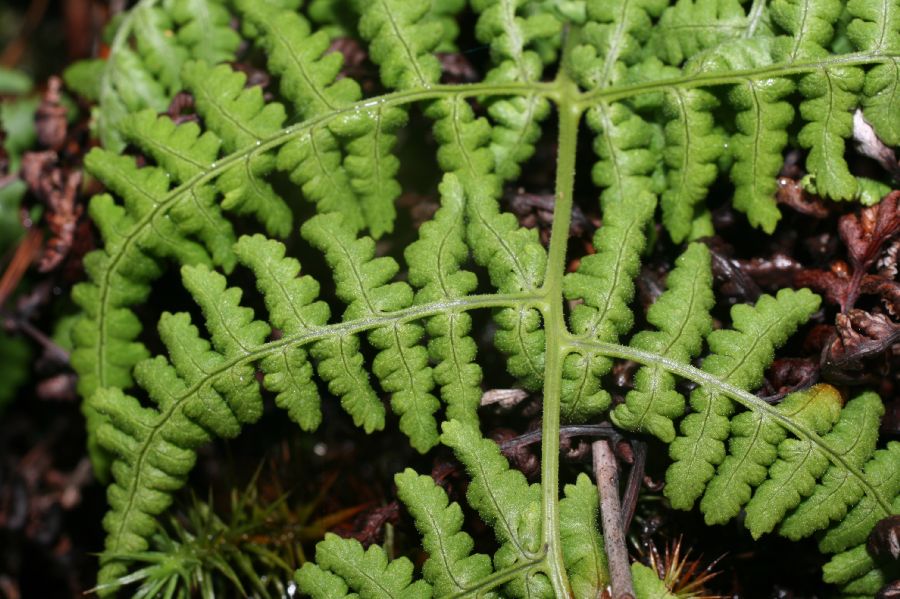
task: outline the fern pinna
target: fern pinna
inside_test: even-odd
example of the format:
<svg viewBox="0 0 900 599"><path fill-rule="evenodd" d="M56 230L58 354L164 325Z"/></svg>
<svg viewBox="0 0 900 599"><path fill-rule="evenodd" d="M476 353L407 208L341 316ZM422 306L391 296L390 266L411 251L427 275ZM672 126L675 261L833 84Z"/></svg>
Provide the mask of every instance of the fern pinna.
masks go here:
<svg viewBox="0 0 900 599"><path fill-rule="evenodd" d="M773 195L784 152L792 141L805 152L810 185L830 200L856 200L884 184L852 174L843 155L857 109L888 145L900 144L900 5L896 0L659 0L579 1L472 0L476 39L490 50L483 82L444 84L438 53L456 49L463 0L315 0L303 9L296 0L143 0L120 22L109 61L83 64L68 73L70 85L99 101L96 126L105 148L91 151L86 166L108 188L89 207L104 242L85 262L90 279L74 290L83 314L73 333L92 456L99 477L111 477L100 585L107 592L121 580L194 464L197 448L214 437L233 437L263 412L262 388L307 432L321 423L319 380L366 433L386 426L385 396L412 446L423 453L441 443L453 449L472 477L467 499L496 533L499 547L492 557L474 553L458 507L430 480L409 470L396 475L398 492L418 524L429 558L417 579L411 561L329 535L296 577L302 591L316 597L595 596L608 580L593 486L584 474L559 495L559 426L599 420L612 406L602 380L619 358L640 363L632 392L610 412L615 425L671 444L666 496L679 509L698 504L712 525L746 512L745 526L756 536L775 530L794 539L822 531L820 549L835 554L824 574L848 596L872 596L885 579L863 544L875 521L900 509L900 444L877 445L881 400L870 392L846 402L828 385L800 392L773 406L753 395L776 349L819 308L819 299L807 290L787 290L732 309L730 325L713 331L710 256L704 245L688 243L640 331L633 331L632 287L658 211L670 238L679 244L712 233L707 190L722 175L733 185L734 204L754 226L771 233L780 217ZM493 341L521 386L543 396L542 481L530 485L478 431L482 376L470 311L491 310L496 329ZM375 240L395 232L400 136L415 109L429 119L441 174L440 208L398 260L377 254ZM549 245L500 208L504 186L515 183L552 112L557 118L556 191ZM580 122L593 134L603 224L575 272L565 273ZM173 265L203 314L202 330L188 314L163 312L157 330L166 354L150 357L135 308L147 301L153 283ZM382 95L367 95L359 82L342 74L343 55L328 49L335 37L357 37L380 72ZM333 314L319 286L277 240L295 232L327 262L343 313ZM274 100L228 63L246 46L279 82ZM226 277L239 265L253 273L268 314L255 315ZM197 118L180 124L161 114L177 91L190 93ZM265 233L237 237L234 224L239 216L251 216ZM293 222L300 197L313 204L306 222ZM686 399L677 379L696 385Z"/></svg>

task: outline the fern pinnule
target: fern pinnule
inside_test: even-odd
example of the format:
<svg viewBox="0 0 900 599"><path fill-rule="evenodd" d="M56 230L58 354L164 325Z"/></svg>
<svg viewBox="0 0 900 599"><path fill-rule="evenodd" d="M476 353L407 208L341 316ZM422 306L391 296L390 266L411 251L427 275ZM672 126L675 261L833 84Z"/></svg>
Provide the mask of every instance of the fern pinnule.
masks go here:
<svg viewBox="0 0 900 599"><path fill-rule="evenodd" d="M664 140L662 129L641 118L630 106L622 102L607 103L601 100L586 112L586 123L595 132L594 149L599 158L592 171L593 180L602 189L601 198L603 205L630 201L632 197L644 194L655 194L658 190L659 152Z"/></svg>
<svg viewBox="0 0 900 599"><path fill-rule="evenodd" d="M746 14L739 0L696 0L688 2L677 2L665 8L662 12L659 19L650 32L647 45L657 57L671 65L681 65L687 58L699 53L708 48L712 48L738 36L743 32L760 26L753 19L759 19L760 10Z"/></svg>
<svg viewBox="0 0 900 599"><path fill-rule="evenodd" d="M845 516L849 505L856 503L864 493L862 486L845 471L832 464L825 464L824 474L815 478L819 481L812 489L803 489L801 495L807 498L780 523L779 532L785 536L795 540L808 536ZM838 422L825 438L844 458L847 464L860 469L875 451L880 423L884 408L880 398L874 393L865 393L847 403ZM795 462L806 470L820 470L814 454L807 457L805 446L786 441L779 449L779 460L772 467L772 481L764 483L757 493L760 502L764 501L773 490L780 490L776 485L780 483L790 488L804 481L802 477L786 480L783 471ZM772 525L760 509L761 505L755 499L747 506L749 525L757 534L770 530Z"/></svg>
<svg viewBox="0 0 900 599"><path fill-rule="evenodd" d="M700 353L703 340L712 330L712 319L709 312L714 304L709 253L705 246L694 242L676 261L675 269L667 277L667 288L647 312L647 321L659 330L642 330L631 339L630 346L681 362L688 362ZM649 433L670 444L676 437L673 420L684 414L685 398L675 389L675 378L660 365L642 367L634 376L634 389L627 394L624 403L617 406L611 414L614 423L626 429Z"/></svg>
<svg viewBox="0 0 900 599"><path fill-rule="evenodd" d="M564 496L559 502L561 528L560 532L564 558L571 582L573 592L576 597L593 597L605 591L609 582L607 559L603 543L603 538L598 528L599 500L596 485L586 474L580 473L574 484L567 484L564 488Z"/></svg>
<svg viewBox="0 0 900 599"><path fill-rule="evenodd" d="M450 502L444 490L437 486L430 476L419 475L409 468L395 476L398 495L413 517L422 538L422 546L430 556L422 567L422 575L433 587L436 596L444 596L462 592L475 583L491 574L493 569L490 557L483 554L471 554L475 543L463 529L464 515L459 505Z"/></svg>
<svg viewBox="0 0 900 599"><path fill-rule="evenodd" d="M673 239L679 242L689 238L695 239L713 233L710 226L695 221L695 215L717 174L716 161L725 150L725 137L715 126L712 112L718 105L717 97L705 90L679 90L665 95L664 110L669 119L665 126L665 141L664 158L666 163L668 180L665 191L661 195L661 204L664 216L664 222Z"/></svg>
<svg viewBox="0 0 900 599"><path fill-rule="evenodd" d="M744 412L731 419L729 438L729 453L717 468L716 474L706 487L700 506L708 524L721 524L737 516L742 506L749 501L752 488L757 486L769 476L769 467L776 459L778 445L785 440L786 434L783 428L766 415L754 412ZM791 394L776 407L778 411L821 435L828 431L838 419L842 402L840 395L832 386L820 386L798 393Z"/></svg>
<svg viewBox="0 0 900 599"><path fill-rule="evenodd" d="M608 203L604 212L604 226L595 235L594 243L597 253L583 258L576 272L567 274L562 282L565 298L584 302L572 309L569 326L574 334L582 338L614 343L633 326L633 315L629 307L634 291L633 281L640 269L640 256L646 244L647 227L651 224L656 205L655 197L641 194L630 203L618 202ZM566 356L563 366L562 417L570 421L582 422L606 410L610 403L610 395L600 386L600 378L613 367L609 357L596 353L573 353Z"/></svg>
<svg viewBox="0 0 900 599"><path fill-rule="evenodd" d="M500 0L482 0L473 3L474 10L480 14L476 24L475 35L482 43L489 44L494 66L485 74L485 80L497 82L515 81L524 82L540 81L545 66L555 60L555 49L559 46L560 21L544 10L539 9L527 15L517 16L525 7ZM491 142L489 146L494 158L497 175L505 180L516 179L520 173L520 164L533 155L535 144L540 135L540 123L550 115L550 103L543 97L534 95L526 97L500 98L489 100L488 112L493 122Z"/></svg>
<svg viewBox="0 0 900 599"><path fill-rule="evenodd" d="M264 298L271 323L286 335L298 335L311 328L324 325L329 319L330 311L326 303L317 300L319 293L319 284L309 276L298 276L301 267L298 261L284 256L285 249L282 244L259 235L241 237L234 247L238 260L253 271L258 287ZM313 371L305 347L288 347L261 360L260 367L264 374L263 387L276 394L275 401L303 430L315 430L321 422L320 398L316 386L312 383Z"/></svg>
<svg viewBox="0 0 900 599"><path fill-rule="evenodd" d="M773 358L775 348L781 345L819 306L819 297L806 290L799 291L781 290L776 297L763 295L754 307L740 304L732 308L733 329L712 331L707 340L712 353L703 361L703 370L741 388L754 388L760 384L764 370ZM734 408L731 401L714 390L701 387L691 393L690 402L694 412L683 419L680 426L681 435L670 444L670 455L675 462L667 469L665 494L676 508L689 509L712 477L716 466L725 458L724 442L730 435L729 420Z"/></svg>
<svg viewBox="0 0 900 599"><path fill-rule="evenodd" d="M160 7L146 0L124 15L116 30L108 60L81 61L68 68L64 75L68 85L97 104L94 114L97 132L105 148L119 153L126 147L121 128L128 115L146 108L161 112L165 110L171 98L182 88L181 67L189 58L197 58L214 64L234 59L242 38L229 26L232 16L221 0L173 0Z"/></svg>
<svg viewBox="0 0 900 599"><path fill-rule="evenodd" d="M461 267L470 254L465 241L465 193L459 180L453 174L446 174L441 184L441 207L432 220L423 224L419 231L419 240L408 246L404 253L408 268L409 281L417 289L414 300L415 304L465 297L476 289L478 282L475 274ZM447 405L447 417L477 425L477 408L480 404L482 371L475 359L477 348L469 334L472 326L472 317L464 312L450 312L430 318L426 324L426 331L429 336L428 347L430 358L436 365L433 372L435 382L441 385L441 398Z"/></svg>
<svg viewBox="0 0 900 599"><path fill-rule="evenodd" d="M488 270L491 282L500 293L513 294L535 293L543 282L547 264L547 253L539 241L537 231L521 227L513 214L500 212L498 202L490 196L486 186L473 186L472 192L467 192L467 239L475 261ZM494 340L496 347L507 356L507 369L526 389L539 389L543 381L545 335L541 325L541 315L536 308L524 306L520 308L505 308L498 310L494 317L498 330Z"/></svg>
<svg viewBox="0 0 900 599"><path fill-rule="evenodd" d="M391 257L374 257L374 241L368 237L357 239L350 229L343 226L341 214L317 215L305 223L302 229L303 236L316 247L323 251L334 274L337 295L348 304L343 316L345 320L364 318L409 307L413 301L413 290L404 282L389 282L400 268ZM400 427L410 438L413 446L423 453L437 443L437 424L433 415L439 407L439 400L429 392L435 387L426 349L419 342L424 333L423 326L415 323L395 323L369 332L369 341L380 350L372 365L373 372L379 379L384 390L391 393L392 408L401 416Z"/></svg>

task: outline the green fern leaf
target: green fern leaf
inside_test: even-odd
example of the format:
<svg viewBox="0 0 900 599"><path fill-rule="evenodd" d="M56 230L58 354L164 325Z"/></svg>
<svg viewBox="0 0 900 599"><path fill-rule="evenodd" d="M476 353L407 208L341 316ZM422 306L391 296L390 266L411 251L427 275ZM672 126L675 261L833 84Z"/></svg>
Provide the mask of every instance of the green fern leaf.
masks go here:
<svg viewBox="0 0 900 599"><path fill-rule="evenodd" d="M865 118L889 145L900 137L897 0L777 0L749 3L736 0L565 0L474 0L469 20L462 0L317 0L301 11L298 1L144 0L122 20L108 61L81 70L100 73L98 84L79 86L98 98L97 127L106 148L89 154L86 167L109 190L90 203L104 246L84 259L89 279L72 294L84 313L73 329L72 363L80 374L90 450L98 476L113 474L101 584L120 582L152 536L154 523L187 479L199 446L215 437L232 437L262 413L262 388L306 431L321 423L320 389L335 397L366 432L385 427L387 396L414 448L427 452L440 440L453 448L471 476L469 500L500 541L493 557L474 555L458 509L432 481L408 471L398 476L399 492L425 539L424 581L414 582L412 562L332 537L321 545L321 564L304 566L296 575L302 589L317 597L454 594L542 597L598 594L608 580L596 519L597 493L584 475L560 497L559 422L603 419L611 401L601 382L618 359L638 363L633 389L610 416L620 427L653 434L672 446L667 491L673 505L687 508L699 499L709 521L723 522L744 509L749 532L803 536L824 529L822 549L837 554L825 575L848 595L871 595L888 576L860 548L875 521L898 510L894 446L876 452L880 399L864 394L838 412L838 395L820 387L773 406L752 395L779 344L819 306L812 293L787 291L732 310L732 329L711 332L713 303L708 251L690 244L668 275L667 288L643 318L632 304L641 256L651 243L657 199L670 238L679 242L715 232L705 198L720 173L730 173L734 206L755 226L771 232L778 222L775 180L788 147L808 150L806 187L830 198L877 202L887 181L850 174L844 154L856 117ZM540 484L529 484L480 433L478 409L491 340L518 385L541 394L544 468ZM549 114L558 118L557 181L549 238L502 211L503 199L533 180L522 176ZM569 237L578 179L581 116L592 133L603 222L594 239L595 255L580 256ZM202 308L206 331L162 305L157 337L140 329L153 286L172 264L183 268L184 286ZM404 184L425 193L440 179L441 207L409 245L393 206ZM292 235L295 210L305 223L295 244L317 276L321 266L309 252L322 251L335 282L310 279L280 243L252 232L264 227L269 237ZM235 279L254 278L263 315L256 318L225 278L239 264ZM241 46L240 65L265 63L274 85L255 85L229 64ZM195 121L177 125L163 116L175 94L194 101ZM471 53L485 80L464 85L442 84ZM635 566L638 593L667 596L666 583ZM355 65L362 55L378 66L382 89ZM475 310L493 310L493 325L473 334ZM430 137L406 129L420 114L434 122ZM692 383L691 412L675 427L686 408L677 381ZM238 571L224 563L219 573L244 590ZM146 342L161 342L165 353L150 360ZM430 146L437 166L415 155ZM347 305L338 319L329 316L338 301ZM141 156L123 156L126 142Z"/></svg>
<svg viewBox="0 0 900 599"><path fill-rule="evenodd" d="M709 311L714 304L709 253L705 246L694 243L676 260L676 267L668 277L666 290L649 309L647 319L658 331L642 331L633 337L630 346L686 364L700 352L703 338L713 329ZM676 389L674 377L660 366L643 367L635 376L634 389L627 394L625 403L617 406L611 415L615 424L626 429L649 432L669 444L676 438L673 420L684 413L685 399Z"/></svg>
<svg viewBox="0 0 900 599"><path fill-rule="evenodd" d="M538 289L544 278L547 256L537 237L536 231L519 227L516 219L512 214L500 212L497 202L480 186L467 193L467 239L477 263L487 269L492 283L501 293L517 293L532 292ZM543 382L544 350L544 331L540 328L541 318L537 310L524 307L520 309L505 308L498 311L494 318L499 328L494 340L498 349L508 356L507 369L528 389L538 389Z"/></svg>
<svg viewBox="0 0 900 599"><path fill-rule="evenodd" d="M481 43L489 44L493 66L485 77L488 82L531 82L540 80L545 64L554 60L553 54L542 53L526 48L533 44L558 45L560 22L550 14L543 12L519 16L523 4L512 0L481 0L473 3L473 7L480 15L476 24L476 36ZM515 179L520 173L519 165L533 155L535 143L540 134L540 124L550 113L550 105L545 98L535 95L528 97L491 100L488 111L496 126L492 130L491 150L498 175L504 180Z"/></svg>
<svg viewBox="0 0 900 599"><path fill-rule="evenodd" d="M414 303L419 305L431 302L451 300L466 296L477 288L477 279L474 274L460 268L469 255L465 241L465 195L461 184L455 176L447 174L440 188L442 198L441 207L433 220L421 225L418 241L407 247L405 256L409 269L409 281L417 290ZM428 347L431 360L435 363L434 378L441 387L441 398L447 404L447 419L455 419L474 425L478 423L477 410L480 403L482 371L475 361L476 345L470 334L472 320L469 314L452 312L430 318L425 326L429 337Z"/></svg>
<svg viewBox="0 0 900 599"><path fill-rule="evenodd" d="M595 133L594 149L600 159L594 167L592 173L595 184L602 188L601 201L604 206L617 202L627 202L634 194L655 193L657 186L653 177L659 165L659 158L664 140L651 123L637 115L631 107L621 102L607 104L600 102L587 112L587 123Z"/></svg>
<svg viewBox="0 0 900 599"><path fill-rule="evenodd" d="M443 426L442 443L452 448L456 456L464 465L471 478L467 493L468 502L493 529L501 545L494 557L494 567L498 570L532 560L540 548L540 486L535 484L529 485L520 471L511 470L494 442L482 438L476 429L456 421L448 421ZM542 597L552 596L552 590L545 576L539 574L530 576L524 581L517 579L506 588L515 597L527 596Z"/></svg>
<svg viewBox="0 0 900 599"><path fill-rule="evenodd" d="M280 129L285 119L284 107L277 103L265 104L259 86L244 88L246 76L223 65L213 68L202 62L188 62L183 69L182 77L188 89L194 93L197 112L202 116L207 127L218 135L225 151L232 152L240 148L257 144ZM274 169L275 161L269 154L249 155L244 158L245 168L230 170L217 181L217 186L225 197L223 208L242 214L253 214L273 235L286 236L291 227L291 212L285 203L263 178Z"/></svg>
<svg viewBox="0 0 900 599"><path fill-rule="evenodd" d="M881 64L875 66L866 72L862 102L863 112L866 120L872 124L881 139L890 146L900 145L900 109L900 87L897 83L899 63L895 57ZM897 54L900 49L900 5L895 1L877 3L858 0L850 0L846 7L847 11L853 18L847 28L847 34L857 50Z"/></svg>
<svg viewBox="0 0 900 599"><path fill-rule="evenodd" d="M360 32L364 38L370 41L370 55L372 60L380 66L381 78L386 87L400 90L427 87L439 80L441 69L439 61L430 53L441 44L445 31L441 23L424 18L429 14L430 3L407 0L376 0L372 2L362 3L364 8L359 24Z"/></svg>
<svg viewBox="0 0 900 599"><path fill-rule="evenodd" d="M784 99L795 89L792 82L786 79L772 79L762 82L751 81L735 87L729 95L730 104L739 111L736 117L737 133L730 138L731 150L735 162L730 173L735 186L734 207L747 213L750 223L768 232L773 231L781 215L774 200L777 185L776 177L783 163L782 152L788 141L785 129L793 121L794 111Z"/></svg>
<svg viewBox="0 0 900 599"><path fill-rule="evenodd" d="M651 32L647 45L661 59L672 65L681 65L687 56L692 56L743 34L753 23L749 21L739 0L678 0L673 4L665 9Z"/></svg>
<svg viewBox="0 0 900 599"><path fill-rule="evenodd" d="M572 53L573 69L579 76L579 83L589 89L604 87L623 78L626 73L626 67L643 60L642 45L651 31L651 16L656 16L666 4L655 0L639 0L618 5L598 0L587 0L587 22L581 31L582 43Z"/></svg>
<svg viewBox="0 0 900 599"><path fill-rule="evenodd" d="M795 539L811 534L814 530L824 528L833 517L833 510L841 510L840 517L846 512L846 504L856 502L862 495L863 489L857 485L839 468L831 466L818 447L806 440L787 439L778 446L779 459L770 467L768 478L758 489L746 507L745 525L757 537L772 530L778 522L782 522L779 531L782 535ZM880 398L872 393L866 393L848 402L834 427L822 440L852 466L859 468L874 453L883 406ZM845 502L836 499L838 492L850 500ZM786 512L796 507L794 511L785 519ZM801 530L804 521L808 521L805 530ZM844 485L836 485L839 479ZM821 479L820 487L815 482Z"/></svg>
<svg viewBox="0 0 900 599"><path fill-rule="evenodd" d="M807 290L797 292L782 290L774 297L762 296L755 306L737 305L732 310L733 329L713 331L707 339L712 353L703 363L703 370L743 389L752 389L760 384L765 366L772 360L774 349L784 343L790 334L819 307L819 298ZM729 435L730 428L728 419L733 409L731 402L720 394L700 387L691 394L690 403L695 412L682 419L680 436L670 445L670 455L674 461L667 471L665 493L674 506L680 509L689 509L703 491L705 484L713 477L714 469L725 457L724 441Z"/></svg>
<svg viewBox="0 0 900 599"><path fill-rule="evenodd" d="M180 84L180 70L188 55L187 49L177 44L173 44L170 39L173 23L166 11L147 5L136 7L132 14L136 46L146 68L156 76L156 80L162 85L168 96L178 91Z"/></svg>
<svg viewBox="0 0 900 599"><path fill-rule="evenodd" d="M282 244L257 235L252 237L243 236L234 248L240 262L252 270L257 280L257 285L265 300L271 323L284 334L291 335L301 334L310 328L325 325L331 312L324 302L314 302L319 292L319 284L309 276L298 277L300 263L284 256L285 249ZM314 430L321 423L320 398L312 378L314 372L303 347L289 347L264 359L259 366L265 374L263 384L266 389L277 394L275 400L277 405L288 412L289 416L305 430ZM351 411L357 424L366 421L366 417Z"/></svg>
<svg viewBox="0 0 900 599"><path fill-rule="evenodd" d="M225 278L203 266L183 268L184 283L200 305L213 343L203 340L187 315L165 315L160 324L160 336L167 345L172 364L161 358L142 361L134 374L159 409L142 408L137 401L117 391L103 390L94 395L91 406L107 418L98 433L98 442L121 457L111 467L115 482L109 489L108 496L112 510L103 521L108 534L105 563L98 578L101 584L115 581L124 571L124 564L113 559L117 554L145 550L148 544L146 539L155 528L154 518L171 504L171 493L181 486L194 461L194 449L209 439L207 429L222 437L234 437L243 423L255 421L262 414L262 403L253 368L243 364L228 368L211 383L195 386L209 373L221 369L227 359L241 354L245 347L260 345L270 330L267 324L253 320L252 310L239 306L240 289L225 289Z"/></svg>
<svg viewBox="0 0 900 599"><path fill-rule="evenodd" d="M295 573L295 580L298 584L300 590L314 599L357 599L360 595L348 592L348 586L341 577L329 571L323 570L311 562L307 562Z"/></svg>
<svg viewBox="0 0 900 599"><path fill-rule="evenodd" d="M392 258L374 258L374 243L371 238L357 239L350 229L343 225L340 214L316 216L303 225L302 234L313 245L325 252L326 258L334 272L337 294L348 306L344 313L344 320L375 316L409 307L413 301L413 293L408 284L400 282L387 283L400 268ZM407 323L395 323L369 333L370 342L380 351L373 364L373 371L385 391L392 393L391 406L401 416L400 429L409 436L413 446L424 453L438 442L437 425L433 415L440 403L430 392L434 386L432 370L428 365L427 349L419 344L424 332L422 325Z"/></svg>
<svg viewBox="0 0 900 599"><path fill-rule="evenodd" d="M857 503L837 525L829 529L821 538L819 544L820 550L827 553L840 552L865 542L869 533L877 521L887 515L876 497L867 494ZM891 502L889 513L897 513L900 502L900 442L889 442L886 448L876 451L873 458L866 463L864 470L865 481L878 491L882 497Z"/></svg>
<svg viewBox="0 0 900 599"><path fill-rule="evenodd" d="M239 6L244 15L261 33L259 40L268 57L268 65L271 71L281 76L281 93L290 100L301 117L309 119L343 108L361 99L363 93L355 80L348 78L336 79L344 62L339 52L325 53L331 42L324 30L311 34L308 22L294 11L279 11L258 3L244 1ZM329 197L342 196L347 207L361 206L368 227L376 238L392 230L395 217L393 202L401 191L394 177L400 162L390 153L396 141L395 132L406 123L406 114L403 110L393 109L352 115L320 132L317 144L331 149L335 157L342 153L328 136L335 134L344 139L348 155L342 159L350 178L340 176L340 171L330 173Z"/></svg>
<svg viewBox="0 0 900 599"><path fill-rule="evenodd" d="M735 517L743 506L750 500L752 490L766 479L769 467L776 459L778 445L784 441L786 434L783 428L767 415L756 412L744 412L734 417L730 424L729 453L719 466L714 477L707 487L699 506L709 524L721 524ZM826 433L838 419L841 405L841 397L837 390L830 386L822 385L807 390L789 395L777 407L777 411L794 421L804 425L819 435Z"/></svg>
<svg viewBox="0 0 900 599"><path fill-rule="evenodd" d="M666 145L664 155L668 171L668 186L661 198L664 222L674 241L680 242L689 237L691 230L690 225L697 207L706 195L709 186L715 179L717 172L716 161L724 150L724 137L715 129L712 112L719 104L713 94L701 90L678 90L666 96L664 108L671 120L665 126Z"/></svg>
<svg viewBox="0 0 900 599"><path fill-rule="evenodd" d="M563 555L571 582L573 592L576 597L596 597L605 590L609 582L609 575L602 537L598 530L597 519L599 504L597 488L587 475L581 473L574 484L566 485L564 489L565 496L559 503L561 528L560 533L563 546Z"/></svg>
<svg viewBox="0 0 900 599"><path fill-rule="evenodd" d="M363 597L383 599L427 599L431 597L431 588L423 581L412 582L413 565L407 558L401 558L389 561L386 553L381 547L374 545L365 550L359 542L354 539L343 539L329 532L323 541L318 544L316 550L316 561L319 566L327 569L338 575ZM313 576L308 574L302 581Z"/></svg>
<svg viewBox="0 0 900 599"><path fill-rule="evenodd" d="M445 596L463 592L493 571L490 558L482 554L471 554L474 544L471 537L462 530L463 514L458 504L450 504L445 492L428 476L417 475L414 471L408 469L395 476L399 497L410 511L423 538L423 546L430 556L422 568L423 577L433 586L435 596Z"/></svg>
<svg viewBox="0 0 900 599"><path fill-rule="evenodd" d="M188 49L191 56L210 64L219 64L233 59L241 43L241 38L230 25L232 16L220 0L172 0L168 7L174 21L178 26L175 37L179 44Z"/></svg>
<svg viewBox="0 0 900 599"><path fill-rule="evenodd" d="M630 203L618 202L608 204L604 211L604 226L595 236L594 243L597 253L582 259L577 271L566 275L563 281L563 292L568 300L583 300L583 304L573 307L570 318L570 327L573 333L582 338L614 343L633 326L633 315L628 307L634 292L633 280L640 268L640 255L646 243L646 229L653 216L655 201L652 195L639 195ZM582 422L608 408L610 401L609 394L600 386L600 378L611 369L613 361L599 353L576 353L566 356L563 366L562 417L568 421Z"/></svg>

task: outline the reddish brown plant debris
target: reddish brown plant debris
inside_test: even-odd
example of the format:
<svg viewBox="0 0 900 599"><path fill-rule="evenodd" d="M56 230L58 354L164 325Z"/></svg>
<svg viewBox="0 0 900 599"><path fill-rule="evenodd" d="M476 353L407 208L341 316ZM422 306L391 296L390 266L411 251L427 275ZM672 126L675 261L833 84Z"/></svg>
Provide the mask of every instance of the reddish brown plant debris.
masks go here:
<svg viewBox="0 0 900 599"><path fill-rule="evenodd" d="M70 170L60 166L57 152L51 151L24 153L22 160L22 174L31 192L43 202L47 208L46 221L51 232L51 237L47 242L39 266L40 272L48 272L58 267L68 254L73 242L77 222L82 213L83 206L75 201L82 178L81 170Z"/></svg>
<svg viewBox="0 0 900 599"><path fill-rule="evenodd" d="M819 370L819 364L811 359L803 358L781 358L774 361L766 373L766 392L771 395L781 396L809 386L818 380Z"/></svg>
<svg viewBox="0 0 900 599"><path fill-rule="evenodd" d="M166 114L171 118L174 123L179 124L186 122L198 122L199 118L197 114L193 112L194 106L194 97L190 92L182 91L176 94L172 99L167 109Z"/></svg>
<svg viewBox="0 0 900 599"><path fill-rule="evenodd" d="M42 146L51 150L58 151L62 150L65 144L68 130L66 115L66 108L60 102L60 92L63 84L59 77L54 76L49 78L46 91L35 115L35 120L38 142Z"/></svg>
<svg viewBox="0 0 900 599"><path fill-rule="evenodd" d="M870 356L879 354L884 352L900 339L900 325L893 322L886 316L882 314L872 313L857 309L853 309L847 314L838 314L836 320L836 335L833 341L826 351L825 362L832 366L839 366L854 362Z"/></svg>
<svg viewBox="0 0 900 599"><path fill-rule="evenodd" d="M388 523L395 524L399 521L399 503L395 500L383 506L378 507L365 515L361 528L351 534L350 537L356 539L365 546L379 542L382 536L384 526Z"/></svg>
<svg viewBox="0 0 900 599"><path fill-rule="evenodd" d="M778 187L776 193L776 201L789 207L798 212L818 219L822 219L828 217L830 213L828 205L819 197L808 193L802 186L801 182L790 177L782 176L777 179Z"/></svg>

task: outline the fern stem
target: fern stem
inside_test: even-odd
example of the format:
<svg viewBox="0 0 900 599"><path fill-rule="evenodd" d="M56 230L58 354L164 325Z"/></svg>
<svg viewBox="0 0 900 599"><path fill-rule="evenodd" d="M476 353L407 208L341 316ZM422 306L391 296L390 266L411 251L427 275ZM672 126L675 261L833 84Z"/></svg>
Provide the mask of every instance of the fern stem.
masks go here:
<svg viewBox="0 0 900 599"><path fill-rule="evenodd" d="M578 130L582 110L577 101L577 87L562 71L558 80L561 90L557 107L559 112L559 132L555 200L546 277L543 286L545 298L542 308L546 334L546 372L555 374L545 378L543 393L542 436L542 506L543 522L542 533L544 545L548 548L547 562L548 574L557 597L571 597L571 591L564 564L560 539L559 510L559 440L561 393L562 383L560 374L565 353L563 334L566 330L563 311L562 276L565 271L565 261L573 203L575 164Z"/></svg>
<svg viewBox="0 0 900 599"><path fill-rule="evenodd" d="M593 462L596 484L599 492L604 543L609 563L612 599L633 599L635 595L631 574L622 515L621 504L619 500L619 489L618 464L608 440L599 440L592 443Z"/></svg>
<svg viewBox="0 0 900 599"><path fill-rule="evenodd" d="M818 447L834 465L850 473L865 490L865 493L876 501L885 516L892 514L891 504L864 476L861 470L827 445L821 437L804 425L779 412L775 407L754 395L728 383L695 367L648 352L617 344L571 338L569 344L570 348L590 349L609 357L634 361L644 365L653 365L698 384L718 391L749 410L762 413L776 421L784 428L800 439L808 441Z"/></svg>
<svg viewBox="0 0 900 599"><path fill-rule="evenodd" d="M879 53L869 52L837 55L809 62L783 63L750 69L732 71L726 74L719 72L697 73L684 76L605 88L600 88L580 95L578 103L586 109L601 100L614 101L649 93L675 88L688 88L730 85L752 79L765 79L824 70L837 67L860 66L890 62L900 58L900 53Z"/></svg>

